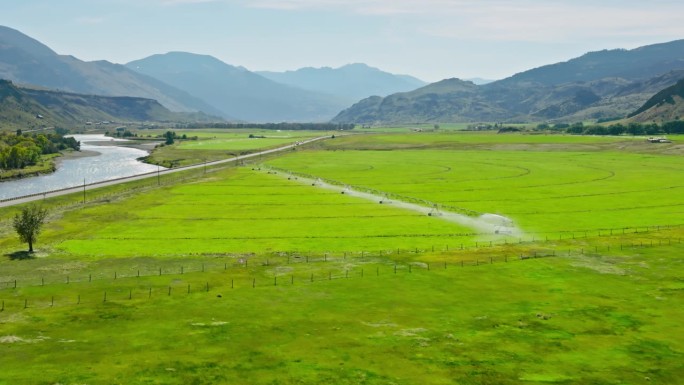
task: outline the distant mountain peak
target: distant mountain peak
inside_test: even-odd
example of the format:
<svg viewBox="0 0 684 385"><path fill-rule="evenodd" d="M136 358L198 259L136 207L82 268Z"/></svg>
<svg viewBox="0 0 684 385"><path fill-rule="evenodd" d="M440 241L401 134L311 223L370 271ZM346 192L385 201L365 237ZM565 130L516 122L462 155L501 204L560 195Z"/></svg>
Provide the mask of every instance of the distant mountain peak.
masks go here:
<svg viewBox="0 0 684 385"><path fill-rule="evenodd" d="M327 67L305 67L294 71L278 72L257 72L261 75L277 82L308 90L337 96L345 99L348 104L352 103L372 95L388 95L393 93L410 91L428 84L421 80L407 75L396 75L368 65L364 63L349 63L337 68Z"/></svg>
<svg viewBox="0 0 684 385"><path fill-rule="evenodd" d="M0 44L3 43L10 47L21 47L22 50L32 55L39 56L37 57L54 56L58 54L39 41L24 34L17 30L4 26L0 26Z"/></svg>

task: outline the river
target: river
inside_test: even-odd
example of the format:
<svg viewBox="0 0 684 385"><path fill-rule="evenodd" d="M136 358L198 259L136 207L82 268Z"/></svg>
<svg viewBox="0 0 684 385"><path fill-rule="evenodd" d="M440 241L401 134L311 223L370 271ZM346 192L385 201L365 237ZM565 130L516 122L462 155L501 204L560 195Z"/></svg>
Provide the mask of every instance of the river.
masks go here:
<svg viewBox="0 0 684 385"><path fill-rule="evenodd" d="M159 170L157 166L143 163L136 160L149 154L144 150L116 145L127 141L106 137L102 135L72 135L75 139L81 142L81 150L91 156L58 158L57 170L53 173L44 175L0 182L0 199L5 199L83 185L84 181L88 184L151 172ZM104 142L112 143L109 145L100 145Z"/></svg>

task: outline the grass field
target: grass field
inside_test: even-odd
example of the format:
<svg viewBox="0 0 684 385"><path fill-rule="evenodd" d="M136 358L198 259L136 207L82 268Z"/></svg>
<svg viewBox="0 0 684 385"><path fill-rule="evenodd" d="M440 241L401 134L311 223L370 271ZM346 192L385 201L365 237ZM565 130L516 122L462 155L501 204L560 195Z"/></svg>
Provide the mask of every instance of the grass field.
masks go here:
<svg viewBox="0 0 684 385"><path fill-rule="evenodd" d="M366 138L342 138L328 145L336 151L290 154L269 163L278 167L338 181L353 186L363 186L390 193L423 199L448 206L456 206L483 213L497 213L511 218L529 233L554 234L682 223L684 207L678 193L684 189L684 157L644 152L624 152L624 148L639 145L643 150L650 149L642 140L593 137L526 135L508 136L467 134L463 135L401 135ZM376 146L391 148L405 149L401 151L380 150ZM414 146L428 147L428 151Z"/></svg>
<svg viewBox="0 0 684 385"><path fill-rule="evenodd" d="M258 150L273 148L283 145L305 140L314 137L332 135L333 133L314 131L291 131L285 132L269 130L249 129L194 129L190 130L178 130L174 131L180 137L185 134L188 138L195 138L197 139L178 140L176 144L155 149L149 158L149 162L170 166L181 166L217 160L232 156L252 153ZM154 130L144 130L139 134L163 135L164 131Z"/></svg>
<svg viewBox="0 0 684 385"><path fill-rule="evenodd" d="M0 384L190 384L543 384L674 384L684 375L683 295L684 257L681 196L683 164L679 145L647 146L639 138L625 138L457 133L408 133L341 137L258 163L212 171L175 183L168 179L159 187L141 182L130 192L120 185L83 205L68 196L54 201L49 222L38 240L36 258L18 259L22 249L8 222L17 208L1 209L0 249L6 256L0 263ZM267 165L394 194L509 217L526 233L521 237L485 235L453 222L323 188L268 169Z"/></svg>

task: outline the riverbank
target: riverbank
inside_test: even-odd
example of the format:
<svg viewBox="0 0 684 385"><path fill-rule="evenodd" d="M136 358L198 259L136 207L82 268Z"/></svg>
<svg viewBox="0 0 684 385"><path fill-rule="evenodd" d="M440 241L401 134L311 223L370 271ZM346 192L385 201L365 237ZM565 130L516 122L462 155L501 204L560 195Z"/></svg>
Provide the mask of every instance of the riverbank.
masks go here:
<svg viewBox="0 0 684 385"><path fill-rule="evenodd" d="M56 159L60 157L61 154L51 154L42 156L38 163L21 169L12 169L0 171L0 181L20 179L52 173L56 170Z"/></svg>
<svg viewBox="0 0 684 385"><path fill-rule="evenodd" d="M125 141L112 141L106 145L92 145L98 142L110 142L102 135L73 135L81 144L80 151L65 152L61 157L53 156L50 163L44 163L41 170L21 170L21 177L18 172L14 177L3 178L0 184L0 199L9 199L79 186L146 173L158 170L158 167L139 162L137 159L147 155L147 151L120 145L129 143Z"/></svg>

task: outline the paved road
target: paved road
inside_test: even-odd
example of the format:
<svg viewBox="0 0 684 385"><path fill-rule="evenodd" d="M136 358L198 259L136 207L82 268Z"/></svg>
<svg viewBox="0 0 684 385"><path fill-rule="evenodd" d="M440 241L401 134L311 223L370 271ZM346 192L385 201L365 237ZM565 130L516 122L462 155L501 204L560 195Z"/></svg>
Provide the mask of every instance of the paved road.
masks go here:
<svg viewBox="0 0 684 385"><path fill-rule="evenodd" d="M221 160L181 167L163 170L122 178L88 184L82 186L63 189L16 198L7 199L0 201L0 207L6 207L57 196L69 194L86 191L106 186L109 186L139 180L153 178L174 173L216 165L233 162L283 151L291 149L298 146L330 138L330 136L323 136L305 140L299 142L276 148L262 151L246 155L238 156Z"/></svg>

